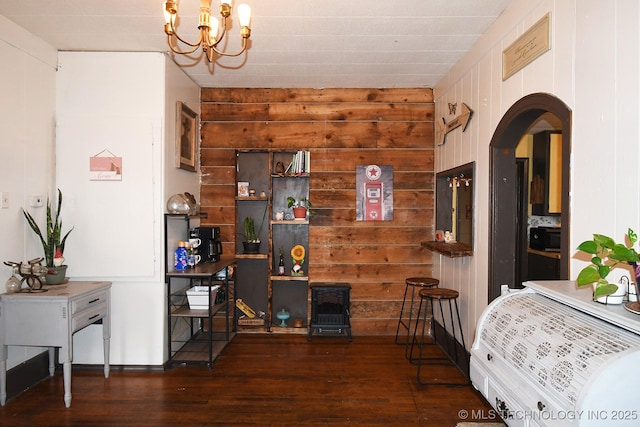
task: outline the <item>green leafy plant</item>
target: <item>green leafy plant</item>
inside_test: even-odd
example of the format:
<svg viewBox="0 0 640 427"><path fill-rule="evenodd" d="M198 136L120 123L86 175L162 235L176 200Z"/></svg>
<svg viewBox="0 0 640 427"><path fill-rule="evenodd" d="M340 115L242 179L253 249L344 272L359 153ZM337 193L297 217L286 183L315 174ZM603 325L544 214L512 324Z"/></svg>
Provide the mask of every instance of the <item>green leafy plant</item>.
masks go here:
<svg viewBox="0 0 640 427"><path fill-rule="evenodd" d="M637 242L637 235L633 230L629 228L627 234L630 245L615 242L611 237L599 234L594 234L593 239L582 242L576 249L591 255L591 264L583 268L580 272L577 278L577 285L582 286L595 284L593 297L594 299L614 293L618 288L617 284L611 283L606 279L610 272L620 264L626 265L640 260L640 256L632 246Z"/></svg>
<svg viewBox="0 0 640 427"><path fill-rule="evenodd" d="M303 207L309 209L313 206L308 198L302 198L298 200L291 196L287 196L287 206L288 208L297 207Z"/></svg>
<svg viewBox="0 0 640 427"><path fill-rule="evenodd" d="M23 214L27 222L36 235L39 237L44 250L45 258L47 267L54 267L53 261L57 251L60 257L64 252L66 240L73 228L66 232L62 238L62 222L60 218L60 214L62 205L62 192L58 189L57 207L54 219L51 203L47 198L46 221L46 238L38 225L35 221L31 214L23 209Z"/></svg>
<svg viewBox="0 0 640 427"><path fill-rule="evenodd" d="M255 228L255 224L254 219L250 217L246 217L243 222L244 230L243 236L247 242L258 242L260 241L256 233Z"/></svg>
<svg viewBox="0 0 640 427"><path fill-rule="evenodd" d="M311 205L311 200L305 197L301 199L297 200L296 199L296 198L292 196L288 196L287 199L287 207L290 208L304 208L308 210L309 211L309 215L313 215L315 212L311 209L312 203Z"/></svg>

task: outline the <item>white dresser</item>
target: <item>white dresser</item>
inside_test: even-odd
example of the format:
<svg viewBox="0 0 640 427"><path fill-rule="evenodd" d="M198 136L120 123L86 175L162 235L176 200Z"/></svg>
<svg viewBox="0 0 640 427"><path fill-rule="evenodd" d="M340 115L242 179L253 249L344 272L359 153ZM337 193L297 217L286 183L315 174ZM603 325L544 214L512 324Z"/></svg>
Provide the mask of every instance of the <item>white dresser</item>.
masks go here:
<svg viewBox="0 0 640 427"><path fill-rule="evenodd" d="M480 318L471 352L470 375L472 382L509 426L640 426L640 378L637 371L640 366L640 315L629 312L621 305L605 305L591 301L591 288L577 288L574 281L526 282L524 291L510 293L493 301Z"/></svg>
<svg viewBox="0 0 640 427"><path fill-rule="evenodd" d="M73 359L72 337L74 333L93 323L102 320L104 349L104 376L109 377L110 304L110 282L72 282L60 285L44 286L45 292L5 294L0 295L0 404L4 405L6 401L6 371L7 347L11 345L49 347L50 375L54 375L53 352L55 346L59 348L59 360L63 366L64 390L64 403L69 408L71 404L71 363Z"/></svg>

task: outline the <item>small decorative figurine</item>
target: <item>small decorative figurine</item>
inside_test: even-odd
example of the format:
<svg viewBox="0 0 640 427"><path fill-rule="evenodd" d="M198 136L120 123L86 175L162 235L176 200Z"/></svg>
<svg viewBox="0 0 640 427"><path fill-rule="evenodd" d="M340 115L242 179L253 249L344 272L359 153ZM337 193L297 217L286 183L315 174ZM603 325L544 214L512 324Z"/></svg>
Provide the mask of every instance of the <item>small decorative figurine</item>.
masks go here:
<svg viewBox="0 0 640 427"><path fill-rule="evenodd" d="M453 243L454 241L454 239L452 233L449 231L445 231L444 238L445 243Z"/></svg>
<svg viewBox="0 0 640 427"><path fill-rule="evenodd" d="M276 315L276 316L281 322L279 326L284 328L288 327L286 322L290 317L290 313L285 310L287 309L283 308Z"/></svg>
<svg viewBox="0 0 640 427"><path fill-rule="evenodd" d="M296 276L303 276L304 272L302 269L302 265L304 262L305 252L305 248L301 245L295 245L291 251L293 266L291 273L291 275Z"/></svg>

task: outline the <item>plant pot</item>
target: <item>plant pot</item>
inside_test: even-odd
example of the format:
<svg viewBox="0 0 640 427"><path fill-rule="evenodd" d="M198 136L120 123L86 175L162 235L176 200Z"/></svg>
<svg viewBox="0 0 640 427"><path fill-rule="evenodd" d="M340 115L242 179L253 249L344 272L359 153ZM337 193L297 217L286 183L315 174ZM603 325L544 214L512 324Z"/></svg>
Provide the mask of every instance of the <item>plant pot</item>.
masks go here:
<svg viewBox="0 0 640 427"><path fill-rule="evenodd" d="M244 241L246 242L242 242L245 254L257 254L259 253L260 245L261 242L248 242Z"/></svg>
<svg viewBox="0 0 640 427"><path fill-rule="evenodd" d="M47 285L55 285L60 284L64 282L67 269L68 265L62 265L58 267L47 267L48 271L45 275Z"/></svg>
<svg viewBox="0 0 640 427"><path fill-rule="evenodd" d="M624 298L628 291L626 286L617 282L618 290L612 294L596 298L595 301L599 303L605 304L609 304L618 305L623 303ZM595 291L595 285L594 288Z"/></svg>
<svg viewBox="0 0 640 427"><path fill-rule="evenodd" d="M305 219L307 210L305 207L294 207L293 210L294 218L299 219Z"/></svg>
<svg viewBox="0 0 640 427"><path fill-rule="evenodd" d="M618 288L614 293L596 298L593 300L601 304L616 305L623 303L628 293L629 282L630 283L628 270L621 268L616 268L611 270L610 274L607 276L607 280L611 283L615 284ZM595 293L595 282L593 288Z"/></svg>

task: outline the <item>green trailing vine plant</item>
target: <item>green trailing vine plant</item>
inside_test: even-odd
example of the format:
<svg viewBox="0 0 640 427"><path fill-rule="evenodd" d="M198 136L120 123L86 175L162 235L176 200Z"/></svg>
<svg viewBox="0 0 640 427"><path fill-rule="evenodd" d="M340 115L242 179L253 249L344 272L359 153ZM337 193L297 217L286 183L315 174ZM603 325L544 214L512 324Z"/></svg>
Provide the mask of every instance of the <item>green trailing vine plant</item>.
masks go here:
<svg viewBox="0 0 640 427"><path fill-rule="evenodd" d="M638 240L637 234L629 227L627 234L630 245L615 242L611 237L600 234L593 234L593 239L582 242L576 249L591 255L591 263L582 269L577 278L577 286L595 285L593 297L594 299L614 293L618 288L617 284L611 283L606 278L612 270L621 264L626 265L632 263L636 263L640 260L640 256L633 246Z"/></svg>

